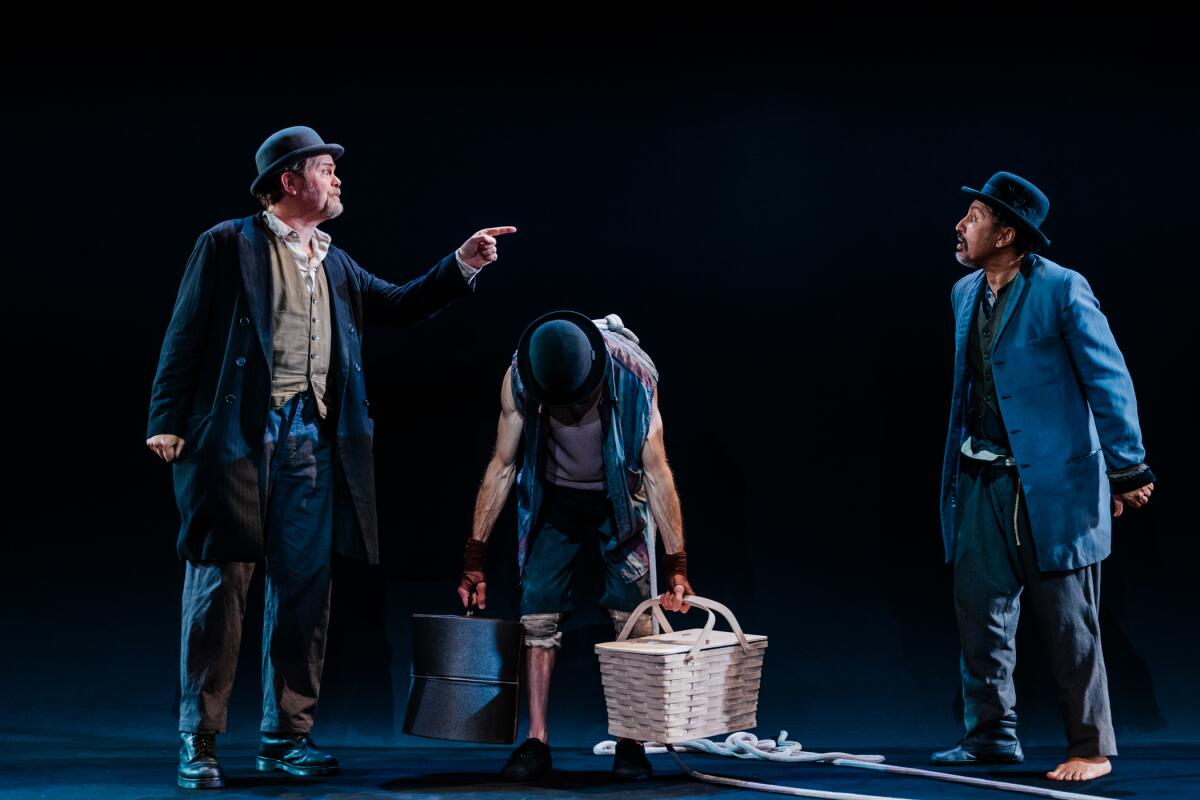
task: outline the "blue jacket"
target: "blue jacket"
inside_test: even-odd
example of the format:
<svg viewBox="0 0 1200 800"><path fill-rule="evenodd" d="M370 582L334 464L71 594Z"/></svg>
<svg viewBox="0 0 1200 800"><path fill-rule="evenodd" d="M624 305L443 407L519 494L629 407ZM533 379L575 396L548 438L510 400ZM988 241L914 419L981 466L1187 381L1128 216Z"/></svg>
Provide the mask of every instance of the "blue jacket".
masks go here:
<svg viewBox="0 0 1200 800"><path fill-rule="evenodd" d="M995 388L1022 486L1040 568L1047 571L1073 569L1103 560L1111 551L1110 485L1106 474L1141 464L1144 458L1133 385L1121 353L1089 284L1080 274L1037 255L1029 255L1017 274L996 335L992 358ZM967 435L967 411L971 374L966 359L970 326L985 281L981 269L957 281L951 294L956 323L954 381L942 477L941 522L947 562L953 558L955 546L955 506L961 444Z"/></svg>
<svg viewBox="0 0 1200 800"><path fill-rule="evenodd" d="M273 323L269 232L260 215L222 222L200 236L187 265L163 345L151 395L147 436L170 433L186 440L181 456L173 463L176 500L182 521L176 548L182 559L207 562L256 561L262 559L264 513L260 483L264 431L270 403ZM424 275L400 287L368 273L337 247L331 247L323 263L329 289L332 337L329 382L327 387L328 427L334 442L335 545L341 554L378 562L378 541L372 449L374 423L370 417L362 363L362 331L368 309L374 320L401 326L416 324L471 290L450 254Z"/></svg>

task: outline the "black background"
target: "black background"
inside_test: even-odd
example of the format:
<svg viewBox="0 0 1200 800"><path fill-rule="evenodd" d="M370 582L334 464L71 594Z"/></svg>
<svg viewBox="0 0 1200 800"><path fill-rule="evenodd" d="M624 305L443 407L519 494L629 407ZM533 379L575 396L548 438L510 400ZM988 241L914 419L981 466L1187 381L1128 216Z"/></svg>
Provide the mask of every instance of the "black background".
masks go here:
<svg viewBox="0 0 1200 800"><path fill-rule="evenodd" d="M868 35L768 24L708 28L685 36L670 23L624 26L606 18L589 27L532 28L513 23L333 34L301 22L237 42L199 31L180 39L135 32L117 40L29 41L5 53L4 128L8 451L0 731L30 733L73 725L169 740L176 720L180 578L170 473L143 445L149 387L183 265L198 234L221 219L252 213L253 151L276 128L305 123L347 149L339 164L346 214L322 227L365 268L398 283L418 274L482 226L516 225L472 296L411 331L367 328L365 366L375 419L383 566L338 565L326 676L316 730L322 743L398 744L408 682L408 615L453 610L460 552L495 431L500 380L520 332L533 317L557 307L621 315L659 365L667 448L681 494L694 588L733 607L747 631L770 635L758 733L782 729L811 746L866 742L948 746L957 736L957 639L936 511L953 347L948 289L964 272L954 259L954 226L970 201L957 190L1005 168L1034 180L1051 198L1048 258L1083 272L1095 290L1134 376L1148 460L1162 479L1151 505L1115 522L1114 556L1104 564L1103 635L1120 741L1197 740L1196 526L1187 504L1192 490L1195 226L1197 96L1175 49L1152 38L1166 23L1099 42L1079 33L969 30L978 45L890 35L886 19ZM588 745L607 734L591 643L612 637L599 612L576 618L556 674L551 710L555 741ZM1062 735L1045 661L1029 624L1021 631L1017 680L1026 741L1056 743ZM231 713L231 736L256 735L261 592L255 589ZM514 515L510 504L491 539L491 612L515 619Z"/></svg>

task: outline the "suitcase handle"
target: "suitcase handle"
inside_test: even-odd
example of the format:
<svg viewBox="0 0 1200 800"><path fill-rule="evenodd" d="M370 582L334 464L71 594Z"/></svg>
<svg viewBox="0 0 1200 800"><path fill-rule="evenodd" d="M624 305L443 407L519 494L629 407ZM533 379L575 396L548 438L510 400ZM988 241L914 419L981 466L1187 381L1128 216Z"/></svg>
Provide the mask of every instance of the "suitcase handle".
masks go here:
<svg viewBox="0 0 1200 800"><path fill-rule="evenodd" d="M744 652L749 653L751 649L748 640L730 609L715 600L690 595L683 598L684 602L704 609L708 615L705 625L684 660L690 661L695 657L713 629L716 619L714 611L721 613L729 624ZM662 627L669 633L675 632L661 611L661 600L655 596L640 603L631 614L629 619L618 636L617 641L625 641L642 614L649 608Z"/></svg>

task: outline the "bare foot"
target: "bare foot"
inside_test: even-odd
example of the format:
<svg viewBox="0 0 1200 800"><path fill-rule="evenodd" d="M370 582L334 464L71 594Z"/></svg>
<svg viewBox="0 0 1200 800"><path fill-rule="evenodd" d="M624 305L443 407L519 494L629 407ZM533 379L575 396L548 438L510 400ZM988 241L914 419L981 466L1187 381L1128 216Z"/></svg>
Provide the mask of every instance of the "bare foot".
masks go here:
<svg viewBox="0 0 1200 800"><path fill-rule="evenodd" d="M1085 781L1094 779L1110 773L1112 769L1111 763L1108 758L1101 756L1088 758L1080 757L1074 757L1061 764L1054 770L1047 773L1046 777L1053 780L1070 781Z"/></svg>

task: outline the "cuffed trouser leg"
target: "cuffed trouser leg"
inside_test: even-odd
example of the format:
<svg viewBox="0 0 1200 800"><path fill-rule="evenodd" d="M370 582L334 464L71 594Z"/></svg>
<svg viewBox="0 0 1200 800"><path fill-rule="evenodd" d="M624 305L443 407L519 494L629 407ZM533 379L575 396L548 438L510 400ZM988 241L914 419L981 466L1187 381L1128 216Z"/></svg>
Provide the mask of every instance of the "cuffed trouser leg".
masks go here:
<svg viewBox="0 0 1200 800"><path fill-rule="evenodd" d="M525 643L527 647L556 649L561 647L562 633L560 626L563 615L559 613L535 613L521 615L521 622L525 631Z"/></svg>

